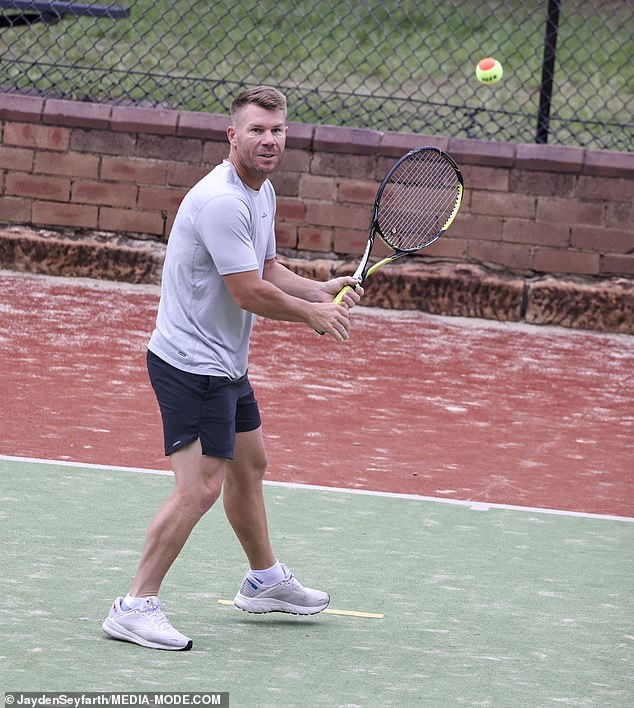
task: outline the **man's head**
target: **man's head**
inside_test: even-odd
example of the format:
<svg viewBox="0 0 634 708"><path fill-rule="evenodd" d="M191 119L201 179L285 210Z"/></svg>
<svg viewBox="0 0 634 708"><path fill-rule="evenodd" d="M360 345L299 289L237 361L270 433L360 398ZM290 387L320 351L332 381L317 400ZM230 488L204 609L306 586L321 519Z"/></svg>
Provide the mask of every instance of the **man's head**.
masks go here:
<svg viewBox="0 0 634 708"><path fill-rule="evenodd" d="M232 122L227 131L230 148L229 158L243 182L255 189L259 189L268 176L278 165L284 151L287 130L286 123L286 100L283 94L271 87L262 86L245 91L234 99L231 109Z"/></svg>
<svg viewBox="0 0 634 708"><path fill-rule="evenodd" d="M250 105L254 105L269 111L282 111L286 121L287 109L287 104L285 96L279 91L273 87L269 86L259 86L245 90L235 97L231 105L231 121L235 127L240 121L240 117L246 107Z"/></svg>

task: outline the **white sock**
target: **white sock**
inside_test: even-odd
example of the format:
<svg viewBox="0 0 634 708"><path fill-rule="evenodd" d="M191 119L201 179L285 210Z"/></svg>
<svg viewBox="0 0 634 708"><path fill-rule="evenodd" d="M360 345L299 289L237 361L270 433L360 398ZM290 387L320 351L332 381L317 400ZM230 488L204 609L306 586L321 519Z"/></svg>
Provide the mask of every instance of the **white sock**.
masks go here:
<svg viewBox="0 0 634 708"><path fill-rule="evenodd" d="M122 605L124 609L136 609L142 606L143 602L144 602L145 598L141 598L132 596L128 593L123 600Z"/></svg>
<svg viewBox="0 0 634 708"><path fill-rule="evenodd" d="M281 581L285 578L285 573L279 562L277 562L269 568L256 570L250 569L249 573L263 585L267 586L271 586Z"/></svg>

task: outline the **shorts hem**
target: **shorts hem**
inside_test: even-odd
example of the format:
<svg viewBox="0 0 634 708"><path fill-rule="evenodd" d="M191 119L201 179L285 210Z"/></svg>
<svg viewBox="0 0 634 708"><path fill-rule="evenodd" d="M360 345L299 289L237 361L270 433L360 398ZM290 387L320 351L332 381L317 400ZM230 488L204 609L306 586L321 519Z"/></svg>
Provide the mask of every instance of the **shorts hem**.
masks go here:
<svg viewBox="0 0 634 708"><path fill-rule="evenodd" d="M196 440L199 439L199 436L192 436L185 438L181 439L171 445L169 449L165 446L165 456L167 457L189 445Z"/></svg>

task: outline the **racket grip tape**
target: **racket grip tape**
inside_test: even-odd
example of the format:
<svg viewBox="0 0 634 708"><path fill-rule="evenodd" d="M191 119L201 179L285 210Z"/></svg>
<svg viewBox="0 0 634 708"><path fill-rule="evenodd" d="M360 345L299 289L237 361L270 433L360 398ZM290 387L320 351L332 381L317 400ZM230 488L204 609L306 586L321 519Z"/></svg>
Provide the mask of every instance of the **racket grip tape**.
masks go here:
<svg viewBox="0 0 634 708"><path fill-rule="evenodd" d="M348 291L354 290L354 288L353 287L349 285L345 285L334 298L333 302L337 304L341 304L345 295Z"/></svg>

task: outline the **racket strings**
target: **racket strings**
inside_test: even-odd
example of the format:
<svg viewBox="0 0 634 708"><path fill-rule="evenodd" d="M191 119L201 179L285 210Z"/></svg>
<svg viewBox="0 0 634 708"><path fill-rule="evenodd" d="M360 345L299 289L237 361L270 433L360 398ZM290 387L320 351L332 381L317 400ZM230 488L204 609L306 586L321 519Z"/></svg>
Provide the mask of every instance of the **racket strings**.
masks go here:
<svg viewBox="0 0 634 708"><path fill-rule="evenodd" d="M425 152L413 155L398 166L385 186L379 202L377 217L380 232L383 238L391 247L402 250L417 250L434 240L446 227L457 207L460 194L460 181L453 166L446 160L442 154Z"/></svg>

